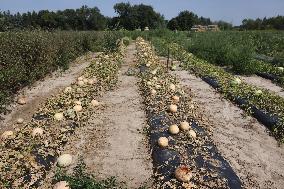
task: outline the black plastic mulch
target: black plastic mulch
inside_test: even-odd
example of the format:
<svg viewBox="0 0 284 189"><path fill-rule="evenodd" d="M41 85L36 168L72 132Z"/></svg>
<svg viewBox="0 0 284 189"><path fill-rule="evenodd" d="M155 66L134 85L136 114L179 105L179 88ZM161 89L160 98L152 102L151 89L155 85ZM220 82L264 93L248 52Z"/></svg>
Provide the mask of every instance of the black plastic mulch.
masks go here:
<svg viewBox="0 0 284 189"><path fill-rule="evenodd" d="M158 178L157 181L159 186L166 186L162 188L172 188L169 186L165 185L165 183L169 182L176 177L174 177L174 172L177 167L181 164L181 158L180 154L176 151L172 149L162 148L157 145L157 142L160 137L169 137L168 128L171 122L167 117L165 113L158 115L148 113L148 123L150 127L150 136L149 138L152 151L152 155L154 168L155 173ZM214 172L218 174L218 178L225 179L227 182L227 188L236 189L241 188L242 184L240 180L232 168L226 160L219 154L217 149L215 145L209 142L202 147L206 152L207 157L203 157L204 153L201 153L197 155L193 154L194 152L194 146L189 144L187 148L187 156L194 159L197 168L207 170L210 172ZM196 123L192 121L192 128L197 132L199 136L205 136L206 132ZM220 166L213 165L205 160L209 158L209 159L213 160L217 160ZM170 140L169 143L170 146L174 146L176 144L175 140ZM205 182L209 180L215 178L205 177L203 178ZM181 188L181 182L177 186Z"/></svg>
<svg viewBox="0 0 284 189"><path fill-rule="evenodd" d="M280 120L278 116L270 114L270 113L263 110L259 109L254 105L249 105L248 101L246 99L239 97L232 96L234 95L232 94L229 95L234 99L233 101L238 105L241 107L244 107L244 105L248 105L251 107L252 113L252 114L255 118L269 129L271 130L277 126L279 124ZM221 88L220 87L220 85L219 85L217 80L211 77L203 77L202 79L212 87L215 89Z"/></svg>

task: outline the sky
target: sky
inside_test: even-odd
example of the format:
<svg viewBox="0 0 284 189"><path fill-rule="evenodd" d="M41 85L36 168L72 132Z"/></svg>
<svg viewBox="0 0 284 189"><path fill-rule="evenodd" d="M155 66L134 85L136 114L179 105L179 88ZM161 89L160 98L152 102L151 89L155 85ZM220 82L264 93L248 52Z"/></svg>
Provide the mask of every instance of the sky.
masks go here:
<svg viewBox="0 0 284 189"><path fill-rule="evenodd" d="M179 11L188 10L193 12L199 16L208 17L213 21L222 20L229 22L235 25L240 25L244 18L257 18L270 17L280 15L284 15L284 0L126 0L128 1L120 0L0 0L0 11L5 11L10 10L12 13L21 12L45 10L63 10L69 8L80 8L83 4L92 7L97 6L105 16L112 16L116 15L113 9L114 4L121 2L129 2L132 4L139 4L141 3L153 6L156 11L161 13L166 19L170 19L178 15Z"/></svg>

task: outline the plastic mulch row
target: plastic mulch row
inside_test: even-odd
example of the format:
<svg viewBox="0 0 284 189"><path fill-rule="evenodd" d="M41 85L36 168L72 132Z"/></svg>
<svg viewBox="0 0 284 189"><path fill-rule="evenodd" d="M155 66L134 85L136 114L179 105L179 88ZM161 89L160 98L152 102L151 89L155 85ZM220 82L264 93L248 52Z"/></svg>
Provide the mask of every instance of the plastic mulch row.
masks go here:
<svg viewBox="0 0 284 189"><path fill-rule="evenodd" d="M273 80L271 81L275 81L279 80L279 77L273 74L265 73L259 73L255 74L266 79Z"/></svg>
<svg viewBox="0 0 284 189"><path fill-rule="evenodd" d="M267 63L269 63L275 66L283 66L284 60L284 58L282 57L273 57L260 54L257 54L255 57L255 59L263 61Z"/></svg>
<svg viewBox="0 0 284 189"><path fill-rule="evenodd" d="M44 171L43 175L34 182L31 186L32 187L38 188L46 176L46 172L50 170L52 166L56 161L56 157L51 155L45 156L38 152L40 151L36 150L40 148L40 145L34 145L33 148L32 153L35 158L35 160L39 166L42 166L45 171ZM33 119L37 120L41 120L48 119L50 118L46 115L41 114L37 114L33 116ZM74 122L69 123L69 125L71 129L68 133L68 134L72 134L78 126L78 124ZM32 178L32 177L31 173L27 173L24 177L24 182L26 183L30 183ZM61 145L65 145L67 141L63 141Z"/></svg>
<svg viewBox="0 0 284 189"><path fill-rule="evenodd" d="M267 128L272 129L278 124L280 120L278 116L272 115L269 113L259 109L255 106L254 105L250 105L252 111L252 115L260 122L267 127ZM215 89L220 87L217 80L211 77L203 77L202 79L207 83ZM239 97L236 97L232 94L230 95L234 98L234 102L240 106L241 107L242 107L249 104L247 100L243 98Z"/></svg>
<svg viewBox="0 0 284 189"><path fill-rule="evenodd" d="M201 79L207 83L215 89L219 88L220 86L217 80L216 81L213 77L205 76L201 78Z"/></svg>
<svg viewBox="0 0 284 189"><path fill-rule="evenodd" d="M150 116L148 113L149 117L148 124L149 124L151 132L150 133L150 144L152 151L153 164L155 168L155 170L157 174L162 176L164 178L161 180L159 180L159 182L164 183L169 181L173 178L173 174L175 170L180 164L180 158L178 152L166 148L162 148L157 145L157 142L160 137L169 137L170 135L168 132L168 126L169 121L165 116L164 114L158 115L154 115ZM169 145L175 145L175 141L170 141Z"/></svg>
<svg viewBox="0 0 284 189"><path fill-rule="evenodd" d="M263 61L267 62L272 63L274 59L274 57L267 56L262 54L256 54L255 57L255 59L262 61Z"/></svg>
<svg viewBox="0 0 284 189"><path fill-rule="evenodd" d="M158 177L157 181L159 186L164 186L164 184L170 181L174 178L174 173L177 167L181 165L181 159L180 154L176 151L172 149L162 148L158 146L157 142L160 137L169 137L168 128L171 122L167 117L165 113L155 114L150 111L155 109L155 103L147 110L148 124L150 127L150 132L149 141L151 148L152 152L153 164L155 173ZM194 161L199 168L203 168L207 170L211 169L215 169L219 173L219 177L226 179L230 189L238 189L242 188L242 184L239 178L229 164L218 152L217 148L213 144L207 143L203 148L208 150L210 158L216 160L220 162L221 166L217 167L205 161L201 153L196 157ZM198 134L206 135L205 134L204 130L200 127L193 121L189 121L192 123L191 126ZM194 147L188 144L187 151L188 157L193 157L193 153L192 148ZM142 65L140 68L140 73L144 73L148 70L146 66ZM170 140L168 145L175 146L175 140ZM164 189L172 189L169 185ZM209 178L204 178L205 180Z"/></svg>
<svg viewBox="0 0 284 189"><path fill-rule="evenodd" d="M175 169L180 165L181 159L179 153L174 150L170 149L162 148L157 145L157 142L160 137L169 137L170 135L168 132L168 125L170 125L170 121L164 113L157 115L152 114L148 112L148 123L150 127L150 141L152 152L153 163L155 172L159 177L158 181L160 186L174 178L174 173ZM188 145L187 149L187 153L188 157L197 157L194 160L198 168L202 168L208 170L214 170L218 173L218 177L226 179L228 184L228 187L232 189L240 189L242 184L240 180L234 171L226 160L219 154L217 149L214 144L208 142L201 148L206 149L207 153L206 154L210 156L210 159L219 161L221 166L216 166L211 164L210 162L207 162L203 159L206 159L201 153L196 156L194 156L193 151L193 146ZM200 135L207 135L202 128L198 126L198 124L192 121L192 128ZM175 145L175 141L170 139L170 144L171 146ZM206 181L213 178L202 178Z"/></svg>

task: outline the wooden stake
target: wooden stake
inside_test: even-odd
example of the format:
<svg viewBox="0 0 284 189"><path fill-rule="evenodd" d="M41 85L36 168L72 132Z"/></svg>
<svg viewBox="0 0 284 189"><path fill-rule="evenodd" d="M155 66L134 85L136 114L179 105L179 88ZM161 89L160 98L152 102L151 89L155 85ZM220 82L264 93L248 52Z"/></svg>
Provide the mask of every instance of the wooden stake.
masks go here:
<svg viewBox="0 0 284 189"><path fill-rule="evenodd" d="M167 72L169 72L169 63L170 53L170 49L168 47L168 51L167 62Z"/></svg>

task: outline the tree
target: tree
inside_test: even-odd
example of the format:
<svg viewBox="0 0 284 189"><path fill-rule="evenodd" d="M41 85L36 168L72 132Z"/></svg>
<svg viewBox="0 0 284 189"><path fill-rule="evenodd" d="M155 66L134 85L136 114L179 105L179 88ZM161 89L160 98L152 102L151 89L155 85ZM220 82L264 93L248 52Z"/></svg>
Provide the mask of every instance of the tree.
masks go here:
<svg viewBox="0 0 284 189"><path fill-rule="evenodd" d="M152 7L145 5L141 4L139 5L135 5L133 8L136 15L136 19L135 24L136 24L134 29L139 28L143 29L146 27L153 28L153 29L165 27L165 21L163 16L158 13L156 13Z"/></svg>
<svg viewBox="0 0 284 189"><path fill-rule="evenodd" d="M218 27L222 30L229 30L233 29L233 25L232 24L221 20L221 21L214 22L214 24L218 25Z"/></svg>
<svg viewBox="0 0 284 189"><path fill-rule="evenodd" d="M61 14L62 14L61 26L63 27L63 29L69 30L74 29L72 30L77 30L78 28L78 24L79 24L78 22L76 10L72 9L68 9L64 10Z"/></svg>
<svg viewBox="0 0 284 189"><path fill-rule="evenodd" d="M176 30L174 29L181 30L185 30L183 31L189 30L191 29L193 25L198 25L196 24L204 25L208 25L212 23L210 19L208 18L200 17L200 18L195 14L192 12L185 10L187 11L184 11L180 12L178 16L174 18L169 21L167 27L172 30Z"/></svg>
<svg viewBox="0 0 284 189"><path fill-rule="evenodd" d="M2 13L1 11L0 13L0 32L4 32L5 30L5 18L3 14Z"/></svg>
<svg viewBox="0 0 284 189"><path fill-rule="evenodd" d="M198 23L198 19L197 15L196 15L193 13L188 11L184 11L180 13L179 14L177 18L176 16L177 21L179 25L180 30L189 30L193 27L192 26Z"/></svg>
<svg viewBox="0 0 284 189"><path fill-rule="evenodd" d="M210 19L211 18L205 18L201 16L198 20L198 24L203 25L210 25L212 23Z"/></svg>
<svg viewBox="0 0 284 189"><path fill-rule="evenodd" d="M48 30L52 29L73 30L102 30L106 28L106 24L107 20L100 12L100 11L97 7L91 8L86 6L82 6L81 8L75 10L73 9L67 9L63 11L59 11L55 12L47 10L42 10L38 12L32 11L34 12L29 12L21 14L19 13L12 15L9 11L7 12L0 13L0 31L14 30L19 29L41 29Z"/></svg>
<svg viewBox="0 0 284 189"><path fill-rule="evenodd" d="M129 30L134 30L139 28L143 29L146 27L153 28L153 29L165 27L165 22L163 16L158 13L154 11L153 7L146 5L142 4L133 6L128 3L119 3L114 6L114 8L115 12L119 15L118 16L113 18L113 19L110 23L110 28L116 28L118 29L123 28Z"/></svg>
<svg viewBox="0 0 284 189"><path fill-rule="evenodd" d="M134 25L133 22L135 22L135 18L132 17L134 16L133 13L132 8L130 4L131 3L117 3L119 4L115 4L114 7L115 12L120 16L116 17L115 18L115 22L112 23L115 25L117 25L118 28L123 28L129 30L133 29Z"/></svg>
<svg viewBox="0 0 284 189"><path fill-rule="evenodd" d="M167 25L168 29L173 30L180 30L178 22L176 18L174 18L170 20Z"/></svg>
<svg viewBox="0 0 284 189"><path fill-rule="evenodd" d="M264 17L263 19L258 18L254 20L252 19L244 19L242 22L241 29L250 30L270 29L283 30L284 30L284 16L280 16L268 18Z"/></svg>
<svg viewBox="0 0 284 189"><path fill-rule="evenodd" d="M90 10L90 14L88 18L87 19L88 29L91 30L102 30L106 28L107 18L106 18L101 14L99 9L96 7L91 9Z"/></svg>

